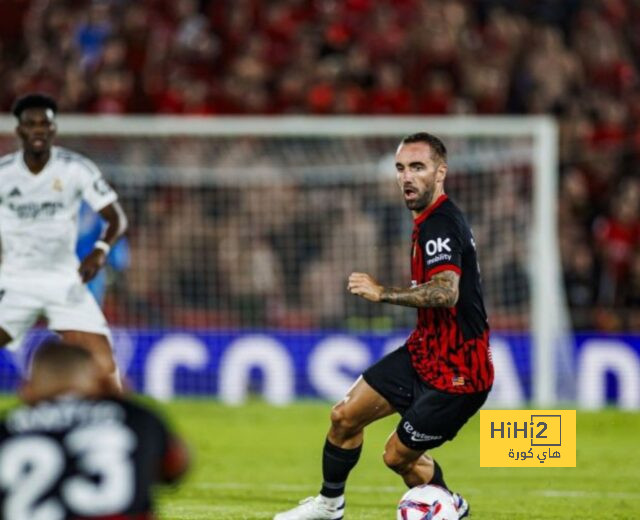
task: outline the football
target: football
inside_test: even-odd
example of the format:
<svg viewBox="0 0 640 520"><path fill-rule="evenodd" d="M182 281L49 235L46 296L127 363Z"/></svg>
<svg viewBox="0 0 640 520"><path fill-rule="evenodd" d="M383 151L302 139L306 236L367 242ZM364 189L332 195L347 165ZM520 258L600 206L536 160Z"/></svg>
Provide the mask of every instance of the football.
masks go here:
<svg viewBox="0 0 640 520"><path fill-rule="evenodd" d="M415 487L406 492L399 502L397 510L397 520L458 520L458 515L452 495L446 490L439 486L427 484Z"/></svg>

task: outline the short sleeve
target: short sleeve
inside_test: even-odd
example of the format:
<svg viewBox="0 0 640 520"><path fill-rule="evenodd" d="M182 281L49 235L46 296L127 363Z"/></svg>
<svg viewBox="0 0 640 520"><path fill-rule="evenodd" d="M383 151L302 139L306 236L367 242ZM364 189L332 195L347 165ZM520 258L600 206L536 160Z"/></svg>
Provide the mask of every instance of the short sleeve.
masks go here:
<svg viewBox="0 0 640 520"><path fill-rule="evenodd" d="M121 404L126 407L128 416L127 422L141 438L145 439L145 443L142 449L144 452L146 460L151 460L160 467L170 448L170 441L171 435L167 423L159 414L149 407L127 400L124 401L120 400Z"/></svg>
<svg viewBox="0 0 640 520"><path fill-rule="evenodd" d="M94 211L99 211L117 200L117 194L104 179L101 172L95 164L88 159L83 157L79 162L78 167L80 174L81 191L82 197Z"/></svg>
<svg viewBox="0 0 640 520"><path fill-rule="evenodd" d="M448 270L461 274L462 239L458 227L452 219L438 215L432 215L421 227L420 231L419 242L424 254L424 266L427 281L437 273Z"/></svg>
<svg viewBox="0 0 640 520"><path fill-rule="evenodd" d="M137 411L141 437L146 440L144 450L148 450L146 460L152 460L158 471L153 477L161 482L170 483L180 478L186 469L184 450L182 443L162 417L150 409L146 409Z"/></svg>

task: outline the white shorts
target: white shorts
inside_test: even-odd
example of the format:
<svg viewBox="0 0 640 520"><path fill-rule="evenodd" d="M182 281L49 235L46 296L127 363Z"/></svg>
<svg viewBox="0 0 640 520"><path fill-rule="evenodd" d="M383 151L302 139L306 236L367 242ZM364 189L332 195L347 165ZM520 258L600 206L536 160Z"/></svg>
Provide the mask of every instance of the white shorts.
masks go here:
<svg viewBox="0 0 640 520"><path fill-rule="evenodd" d="M46 279L21 279L13 277L0 276L0 326L13 338L10 347L17 348L17 344L41 316L46 319L51 330L58 331L79 331L105 335L110 339L108 324L99 306L86 286L77 278L58 278L52 275Z"/></svg>

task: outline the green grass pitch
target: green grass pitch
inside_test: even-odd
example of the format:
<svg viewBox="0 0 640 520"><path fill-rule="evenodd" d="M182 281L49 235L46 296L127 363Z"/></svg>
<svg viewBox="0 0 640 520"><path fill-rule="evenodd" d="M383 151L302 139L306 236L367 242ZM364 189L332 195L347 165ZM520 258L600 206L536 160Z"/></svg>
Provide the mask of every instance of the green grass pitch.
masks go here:
<svg viewBox="0 0 640 520"><path fill-rule="evenodd" d="M298 500L317 493L321 477L321 450L328 423L329 403L304 402L282 408L276 408L257 402L237 408L226 407L211 401L177 401L166 405L165 412L190 444L194 453L194 467L189 477L178 490L162 492L160 496L160 518L166 520L232 520L271 519L274 513L293 506ZM479 424L477 416L465 426L456 439L432 452L444 469L446 481L451 488L462 493L470 503L474 520L565 519L640 519L640 413L607 410L600 412L577 412L577 468L516 469L479 467ZM347 486L347 506L345 520L395 520L395 507L404 490L401 480L383 465L381 457L385 439L395 426L398 417L391 417L370 426L365 433L365 444L360 462L352 473Z"/></svg>
<svg viewBox="0 0 640 520"><path fill-rule="evenodd" d="M177 489L159 490L160 520L236 520L271 519L274 513L294 506L298 500L318 493L321 476L321 449L328 424L329 403L303 402L279 409L256 401L241 407L228 407L209 400L178 400L160 407L189 444L193 453L194 465L188 477ZM441 464L449 487L462 493L470 503L474 520L573 519L640 520L640 413L607 410L600 412L577 412L577 468L508 469L479 467L479 424L477 415L466 425L455 440L432 452ZM396 424L397 415L376 423L367 428L362 458L348 481L346 520L395 520L395 504L405 491L400 479L383 465L381 455L385 440ZM14 399L2 398L0 404L2 410L14 403Z"/></svg>

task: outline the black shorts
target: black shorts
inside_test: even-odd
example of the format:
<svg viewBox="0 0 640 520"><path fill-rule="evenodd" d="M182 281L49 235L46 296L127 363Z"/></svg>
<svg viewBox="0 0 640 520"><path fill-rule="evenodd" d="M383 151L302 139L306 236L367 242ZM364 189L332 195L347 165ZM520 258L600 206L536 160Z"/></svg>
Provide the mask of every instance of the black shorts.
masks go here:
<svg viewBox="0 0 640 520"><path fill-rule="evenodd" d="M434 448L453 438L467 421L471 417L479 410L487 398L489 390L470 394L455 394L443 392L435 389L424 382L413 368L408 348L403 346L389 354L367 369L363 374L364 380L390 403L402 416L397 428L397 433L402 443L413 450L425 450Z"/></svg>

